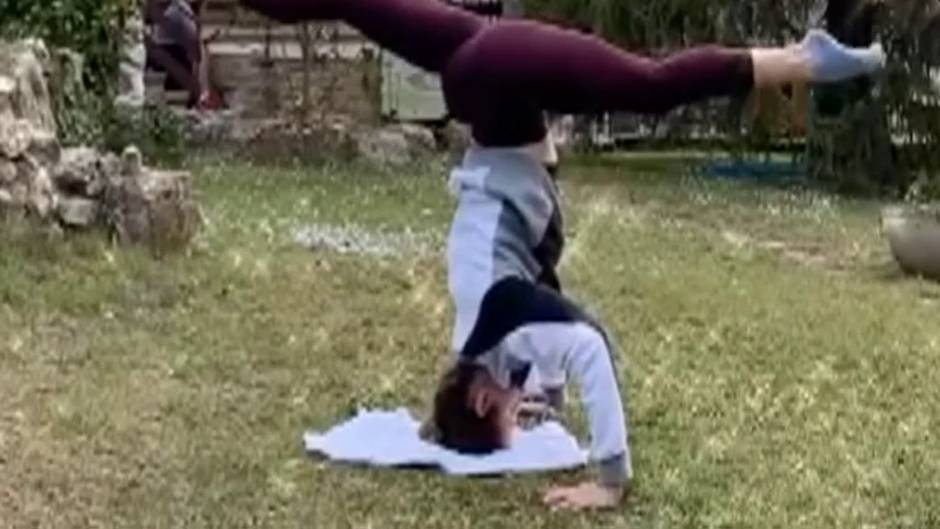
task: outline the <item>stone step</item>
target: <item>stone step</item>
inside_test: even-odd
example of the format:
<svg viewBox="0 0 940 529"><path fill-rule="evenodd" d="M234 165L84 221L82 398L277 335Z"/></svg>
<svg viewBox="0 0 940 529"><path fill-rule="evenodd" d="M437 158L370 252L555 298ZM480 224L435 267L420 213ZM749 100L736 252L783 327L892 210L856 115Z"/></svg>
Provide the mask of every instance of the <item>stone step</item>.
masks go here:
<svg viewBox="0 0 940 529"><path fill-rule="evenodd" d="M145 83L145 100L152 104L174 106L185 107L188 101L188 93L184 90L168 90L164 88L163 80L155 76L150 81Z"/></svg>
<svg viewBox="0 0 940 529"><path fill-rule="evenodd" d="M166 79L166 75L164 72L160 72L153 70L146 70L144 74L144 82L147 87L153 86L157 86L162 87L164 84Z"/></svg>
<svg viewBox="0 0 940 529"><path fill-rule="evenodd" d="M204 25L237 25L243 27L256 26L260 27L269 26L283 26L283 24L269 19L252 11L240 7L237 0L214 0L207 5L202 14L202 21ZM503 11L500 5L504 3L500 0L447 0L443 3L466 6L467 10L475 12L484 16L493 16Z"/></svg>
<svg viewBox="0 0 940 529"><path fill-rule="evenodd" d="M300 28L296 26L273 26L269 27L259 26L204 24L202 30L203 38L208 38L215 42L219 41L228 42L265 42L300 41ZM326 27L311 27L311 36L316 40L326 42L360 42L364 40L359 33L346 26L338 25L330 25Z"/></svg>
<svg viewBox="0 0 940 529"><path fill-rule="evenodd" d="M145 91L144 95L147 102L154 104L164 104L165 92L164 86L166 77L165 73L152 70L146 70L144 76Z"/></svg>
<svg viewBox="0 0 940 529"><path fill-rule="evenodd" d="M183 90L166 90L164 93L163 102L168 105L173 106L184 106L188 103L189 96L188 92Z"/></svg>
<svg viewBox="0 0 940 529"><path fill-rule="evenodd" d="M274 61L301 61L303 57L303 49L299 42L276 42L268 46L263 42L246 41L242 42L222 42L211 42L208 47L208 52L213 59L228 57L244 57L248 56L267 57ZM323 43L314 45L314 56L321 57L335 57L348 60L359 60L367 53L375 53L376 49L373 45L363 42L349 42L347 43L331 44Z"/></svg>
<svg viewBox="0 0 940 529"><path fill-rule="evenodd" d="M242 27L252 27L261 28L265 27L278 28L291 28L296 26L292 24L284 24L260 15L252 11L238 7L234 2L223 2L219 4L211 2L208 8L203 12L201 21L203 26ZM317 22L316 25L323 26L342 26L343 24L332 22ZM354 30L347 27L343 31L350 32Z"/></svg>

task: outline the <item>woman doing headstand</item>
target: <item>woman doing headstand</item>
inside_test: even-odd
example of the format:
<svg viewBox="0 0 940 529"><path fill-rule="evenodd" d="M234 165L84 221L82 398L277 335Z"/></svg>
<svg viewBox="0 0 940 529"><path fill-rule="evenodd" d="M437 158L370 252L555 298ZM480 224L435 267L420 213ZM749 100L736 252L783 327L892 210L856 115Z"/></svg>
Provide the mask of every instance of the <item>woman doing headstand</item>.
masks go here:
<svg viewBox="0 0 940 529"><path fill-rule="evenodd" d="M453 339L454 365L444 374L436 392L431 425L440 444L465 452L484 453L509 444L523 388L536 384L560 407L563 386L569 378L578 381L590 424L591 456L599 471L599 480L574 487L555 487L544 498L552 506L573 508L614 506L620 501L632 475L627 425L610 342L601 327L561 293L556 271L564 243L557 188L546 167L557 162L547 131L545 114L593 114L616 111L655 114L707 98L742 95L757 87L830 82L871 74L884 64L881 47L847 48L822 31L810 31L800 43L784 48L728 48L714 45L691 48L659 60L633 55L594 37L531 21L491 21L435 0L241 0L247 6L281 21L342 20L376 43L420 67L441 75L447 107L454 118L470 125L474 142L450 181L459 202L448 240L449 288L457 311Z"/></svg>

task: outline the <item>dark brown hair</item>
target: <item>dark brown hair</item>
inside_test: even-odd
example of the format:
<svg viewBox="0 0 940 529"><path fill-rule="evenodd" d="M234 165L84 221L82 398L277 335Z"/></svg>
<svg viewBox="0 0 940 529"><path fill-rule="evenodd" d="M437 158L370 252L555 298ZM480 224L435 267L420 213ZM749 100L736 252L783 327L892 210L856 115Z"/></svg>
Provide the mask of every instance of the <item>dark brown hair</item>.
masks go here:
<svg viewBox="0 0 940 529"><path fill-rule="evenodd" d="M482 377L489 377L488 373L484 367L466 363L458 363L442 375L434 398L433 423L437 430L437 442L443 446L462 453L473 454L487 454L501 448L501 435L499 430L498 411L495 406L483 417L478 417L469 399L471 386Z"/></svg>

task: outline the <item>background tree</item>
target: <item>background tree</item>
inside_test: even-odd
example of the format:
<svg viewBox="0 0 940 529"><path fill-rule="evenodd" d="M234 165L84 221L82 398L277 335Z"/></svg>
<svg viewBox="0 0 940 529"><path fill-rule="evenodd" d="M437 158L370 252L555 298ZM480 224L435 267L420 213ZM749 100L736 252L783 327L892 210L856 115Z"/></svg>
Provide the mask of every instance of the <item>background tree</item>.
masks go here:
<svg viewBox="0 0 940 529"><path fill-rule="evenodd" d="M742 2L735 0L666 0L653 2L636 0L525 0L527 15L586 28L630 50L656 54L675 48L706 42L720 42L731 45L790 43L802 36L808 27L824 26L841 40L854 45L867 45L877 38L884 44L890 60L886 72L874 78L814 89L805 138L808 175L845 191L905 193L911 190L928 196L940 192L940 180L935 175L940 163L940 104L936 83L940 28L940 5L937 0L761 0ZM765 150L780 132L761 130L759 124L775 121L772 115L756 122L742 122L739 104L726 113L719 126L732 137L728 149Z"/></svg>

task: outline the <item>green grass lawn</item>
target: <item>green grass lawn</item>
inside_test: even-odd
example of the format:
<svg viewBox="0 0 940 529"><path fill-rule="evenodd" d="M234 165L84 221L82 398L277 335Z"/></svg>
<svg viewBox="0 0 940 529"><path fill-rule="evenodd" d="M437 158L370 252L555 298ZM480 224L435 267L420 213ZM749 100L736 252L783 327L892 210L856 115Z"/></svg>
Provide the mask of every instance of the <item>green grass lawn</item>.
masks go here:
<svg viewBox="0 0 940 529"><path fill-rule="evenodd" d="M443 166L390 174L367 168L276 170L201 161L193 168L208 224L189 254L156 261L140 251L111 248L95 235L54 242L19 224L0 228L0 528L396 528L473 528L940 527L940 442L931 436L940 426L940 287L898 275L878 231L878 205L806 191L780 190L691 178L679 159L597 159L568 166L563 183L571 245L560 274L572 295L600 316L620 344L637 478L633 499L623 509L603 514L550 513L538 503L548 484L581 480L580 474L486 480L453 479L428 472L338 468L303 455L300 436L306 428L326 428L360 406L408 406L420 412L446 356L451 315L440 248L453 205L445 192ZM409 230L434 244L422 249L402 243L399 255L380 256L304 249L292 241L295 230L307 225L356 226L363 232L391 235Z"/></svg>

